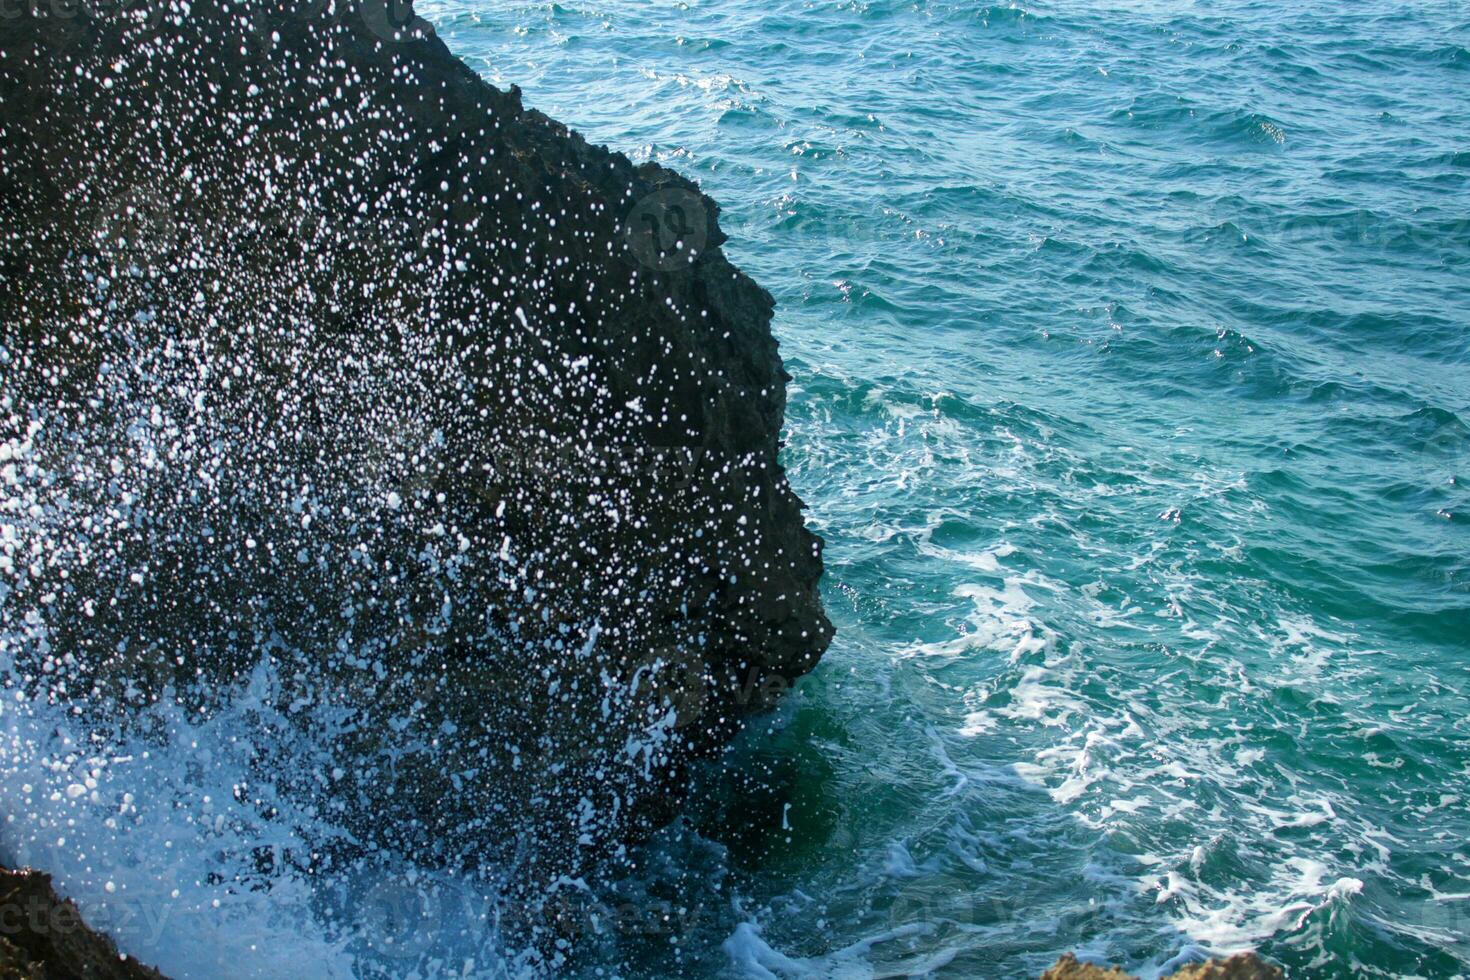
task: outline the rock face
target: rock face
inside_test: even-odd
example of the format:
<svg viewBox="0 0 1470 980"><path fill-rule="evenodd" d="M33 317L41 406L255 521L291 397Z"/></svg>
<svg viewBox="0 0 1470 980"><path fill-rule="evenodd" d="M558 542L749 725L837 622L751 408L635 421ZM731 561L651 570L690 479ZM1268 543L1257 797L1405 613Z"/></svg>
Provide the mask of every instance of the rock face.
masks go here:
<svg viewBox="0 0 1470 980"><path fill-rule="evenodd" d="M87 978L91 980L163 980L160 973L121 955L111 941L88 928L74 904L57 897L48 875L30 870L12 871L0 867L0 976L8 980L59 980L63 978Z"/></svg>
<svg viewBox="0 0 1470 980"><path fill-rule="evenodd" d="M787 382L770 328L773 299L725 260L715 204L675 173L601 149L479 79L402 6L135 3L19 7L0 32L0 561L1 657L30 692L73 703L103 732L161 726L161 704L206 717L230 699L252 698L263 730L298 738L299 755L262 755L236 795L269 815L280 800L305 800L357 846L392 849L426 860L565 870L617 849L671 814L690 761L721 749L742 722L815 664L832 635L819 603L820 550L777 458Z"/></svg>
<svg viewBox="0 0 1470 980"><path fill-rule="evenodd" d="M1187 966L1172 974L1166 980L1282 980L1283 972L1252 953L1240 953L1225 959ZM1074 955L1069 953L1043 974L1042 980L1132 980L1131 975L1115 967L1104 968L1078 961Z"/></svg>

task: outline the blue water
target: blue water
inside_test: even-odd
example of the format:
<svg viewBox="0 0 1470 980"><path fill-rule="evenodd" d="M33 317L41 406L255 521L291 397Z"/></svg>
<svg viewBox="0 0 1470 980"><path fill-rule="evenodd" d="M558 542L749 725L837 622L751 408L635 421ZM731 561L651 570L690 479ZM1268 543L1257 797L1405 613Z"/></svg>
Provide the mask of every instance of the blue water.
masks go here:
<svg viewBox="0 0 1470 980"><path fill-rule="evenodd" d="M713 774L689 818L655 843L643 889L675 895L688 920L656 937L636 931L583 956L586 972L763 976L1027 976L1071 948L1151 975L1182 958L1255 946L1302 976L1458 976L1470 971L1470 349L1470 7L1456 0L1273 3L1097 0L986 7L947 0L503 1L423 5L447 44L493 83L523 85L528 103L615 148L683 170L722 203L730 256L774 293L792 387L787 464L828 547L827 602L840 631L832 652L775 719L739 746L730 768L767 774L761 786L720 799L729 773Z"/></svg>

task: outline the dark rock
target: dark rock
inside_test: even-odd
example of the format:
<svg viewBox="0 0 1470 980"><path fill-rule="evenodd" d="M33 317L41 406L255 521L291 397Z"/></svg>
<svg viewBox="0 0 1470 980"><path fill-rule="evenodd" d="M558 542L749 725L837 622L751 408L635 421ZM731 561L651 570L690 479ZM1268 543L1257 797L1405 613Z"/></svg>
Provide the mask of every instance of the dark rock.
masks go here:
<svg viewBox="0 0 1470 980"><path fill-rule="evenodd" d="M24 628L9 652L27 686L80 706L101 732L163 724L149 706L173 700L200 718L249 692L268 745L295 738L299 756L261 755L238 797L270 814L273 799L308 800L356 846L396 849L418 859L566 871L638 837L674 812L691 761L722 749L746 715L766 708L823 653L832 632L819 604L820 548L777 459L787 380L770 329L773 299L725 260L716 204L675 173L606 151L482 81L400 6L191 3L164 8L135 2L23 10L0 31L0 435L9 545L0 562L0 614Z"/></svg>
<svg viewBox="0 0 1470 980"><path fill-rule="evenodd" d="M119 953L112 941L88 928L75 904L56 895L48 875L32 870L11 871L0 867L0 980L65 980L70 977L91 980L162 980L161 973Z"/></svg>

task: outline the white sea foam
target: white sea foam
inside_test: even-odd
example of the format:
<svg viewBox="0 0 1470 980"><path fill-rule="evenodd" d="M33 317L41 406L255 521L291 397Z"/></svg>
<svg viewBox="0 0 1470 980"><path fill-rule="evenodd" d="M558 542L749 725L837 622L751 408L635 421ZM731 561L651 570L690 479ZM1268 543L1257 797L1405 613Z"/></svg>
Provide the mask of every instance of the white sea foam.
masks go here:
<svg viewBox="0 0 1470 980"><path fill-rule="evenodd" d="M261 754L282 766L326 765L303 754L298 744L271 743L270 706L259 694L272 686L270 661L264 661L241 698L208 720L191 719L165 704L151 710L165 736L112 741L97 737L63 707L9 693L0 706L0 810L8 816L1 839L5 863L42 868L54 876L59 892L75 900L89 923L115 937L123 950L181 980L224 976L273 978L300 975L346 979L386 970L390 975L507 976L529 972L530 957L508 958L495 932L495 891L443 872L422 872L385 863L305 869L314 848L339 833L307 807L292 804L251 781L250 757ZM277 812L263 817L259 800L267 799ZM312 841L293 828L310 829Z"/></svg>

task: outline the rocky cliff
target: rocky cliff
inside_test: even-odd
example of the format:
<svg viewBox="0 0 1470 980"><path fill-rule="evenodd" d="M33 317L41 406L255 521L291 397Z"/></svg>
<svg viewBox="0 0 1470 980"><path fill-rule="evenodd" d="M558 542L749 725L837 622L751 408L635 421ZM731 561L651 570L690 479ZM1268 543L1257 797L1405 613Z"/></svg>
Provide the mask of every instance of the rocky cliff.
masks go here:
<svg viewBox="0 0 1470 980"><path fill-rule="evenodd" d="M787 379L771 332L772 298L725 260L716 204L675 173L597 147L475 76L404 6L136 2L16 7L0 30L0 473L6 483L0 558L0 610L11 629L2 652L24 687L73 704L103 732L158 723L151 709L167 701L203 717L232 699L255 698L263 725L299 735L299 757L260 756L236 793L269 815L272 799L308 800L356 848L389 848L422 860L566 870L617 850L673 812L690 761L722 748L747 714L764 709L817 661L832 633L819 602L820 550L777 458Z"/></svg>
<svg viewBox="0 0 1470 980"><path fill-rule="evenodd" d="M87 978L91 980L164 980L155 970L119 953L112 941L90 930L75 905L57 896L47 875L31 870L13 871L0 867L0 976L8 980L63 980L67 978Z"/></svg>

